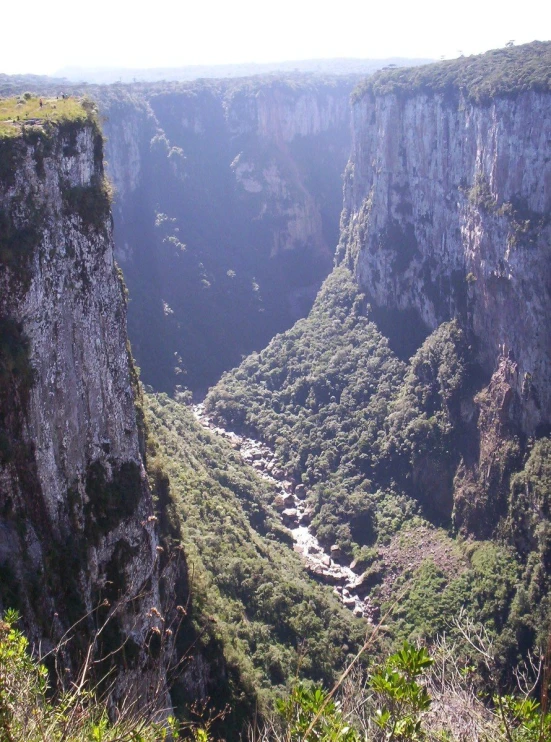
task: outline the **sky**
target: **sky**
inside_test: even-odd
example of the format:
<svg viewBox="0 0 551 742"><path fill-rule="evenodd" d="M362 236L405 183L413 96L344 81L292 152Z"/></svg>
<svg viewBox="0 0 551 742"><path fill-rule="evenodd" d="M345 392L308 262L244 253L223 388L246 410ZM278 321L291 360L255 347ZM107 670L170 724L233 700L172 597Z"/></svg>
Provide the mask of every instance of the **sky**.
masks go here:
<svg viewBox="0 0 551 742"><path fill-rule="evenodd" d="M7 0L1 9L2 39L0 46L0 72L51 74L66 66L147 68L184 66L196 64L228 64L343 57L364 58L408 57L453 58L461 52L466 55L504 46L510 39L518 43L551 39L551 0L457 0L453 3L440 0L236 0L154 0L129 2L125 0Z"/></svg>

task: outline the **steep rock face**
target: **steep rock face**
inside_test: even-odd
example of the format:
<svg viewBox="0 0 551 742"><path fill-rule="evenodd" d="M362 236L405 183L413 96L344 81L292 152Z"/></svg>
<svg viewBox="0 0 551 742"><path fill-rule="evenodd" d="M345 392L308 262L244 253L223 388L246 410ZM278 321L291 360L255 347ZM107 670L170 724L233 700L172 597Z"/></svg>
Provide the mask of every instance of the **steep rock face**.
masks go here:
<svg viewBox="0 0 551 742"><path fill-rule="evenodd" d="M415 309L427 327L433 329L448 318L460 317L478 339L477 352L484 367L491 373L499 357L508 357L516 364L510 386L522 401L518 411L521 428L529 435L551 418L551 345L546 325L551 311L551 165L546 154L551 136L551 94L527 92L513 98L498 98L485 105L476 105L460 95L454 102L442 95L417 95L405 99L395 94L364 98L354 106L354 145L345 190L345 249L374 305L394 309Z"/></svg>
<svg viewBox="0 0 551 742"><path fill-rule="evenodd" d="M487 535L507 508L509 474L520 466L527 437L547 433L551 419L551 341L548 330L551 302L551 162L547 156L551 134L551 93L538 71L547 69L551 46L536 44L404 73L387 73L366 84L353 105L353 148L345 179L345 196L339 257L353 268L372 305L374 315L400 354L411 355L422 336L455 317L471 338L474 357L482 371L477 394L467 389L461 412L466 429L465 450L453 482L456 522L475 532Z"/></svg>
<svg viewBox="0 0 551 742"><path fill-rule="evenodd" d="M125 645L114 698L141 693L145 704L151 687L163 698L165 689L164 668L153 660L146 644L162 624L152 608L159 606L158 538L155 529L152 499L143 463L132 381L132 364L127 347L124 291L114 263L109 201L103 178L101 135L92 120L85 124L71 122L48 128L39 127L0 142L0 194L0 322L3 330L0 351L1 390L0 395L0 609L12 606L20 608L28 635L46 651L58 642L73 623L80 620L78 636L67 645L64 662L72 672L96 631L106 623L96 642L97 655L104 655Z"/></svg>
<svg viewBox="0 0 551 742"><path fill-rule="evenodd" d="M341 174L350 150L349 99L353 79L309 78L292 84L273 78L232 81L97 90L95 94L106 117L107 161L117 196L114 210L116 250L130 288L129 331L144 380L161 389L172 390L178 384L199 390L214 382L223 370L238 362L242 354L262 346L276 333L307 312L321 282L331 268L333 251L338 239L338 217L342 204Z"/></svg>

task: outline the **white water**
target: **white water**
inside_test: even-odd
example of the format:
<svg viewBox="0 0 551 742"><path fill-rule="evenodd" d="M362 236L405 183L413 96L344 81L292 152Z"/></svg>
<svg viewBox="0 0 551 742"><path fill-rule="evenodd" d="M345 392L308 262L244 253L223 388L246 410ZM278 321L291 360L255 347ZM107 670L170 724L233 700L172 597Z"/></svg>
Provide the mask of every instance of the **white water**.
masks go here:
<svg viewBox="0 0 551 742"><path fill-rule="evenodd" d="M334 586L334 592L345 606L354 612L356 616L372 621L373 611L369 598L362 598L355 589L355 584L358 580L358 575L341 561L338 551L332 550L334 558L324 550L316 537L309 528L309 524L312 512L307 503L306 496L291 478L286 477L284 471L277 463L274 452L266 445L253 439L242 436L216 425L206 413L203 403L192 407L194 416L204 427L226 439L241 455L245 463L253 467L260 476L274 485L276 489L274 507L281 515L283 524L289 529L295 542L294 550L301 554L310 573L321 581Z"/></svg>

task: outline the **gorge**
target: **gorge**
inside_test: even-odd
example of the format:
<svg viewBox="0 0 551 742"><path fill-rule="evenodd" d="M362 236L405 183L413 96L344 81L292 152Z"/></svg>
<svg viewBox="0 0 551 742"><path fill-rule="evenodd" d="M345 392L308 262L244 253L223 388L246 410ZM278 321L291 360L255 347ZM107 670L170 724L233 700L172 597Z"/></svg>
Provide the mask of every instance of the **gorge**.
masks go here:
<svg viewBox="0 0 551 742"><path fill-rule="evenodd" d="M91 100L48 96L9 99L14 114L0 112L0 607L19 609L26 634L47 652L77 623L74 640L63 652L68 680L74 677L91 641L98 659L113 654L114 704L124 697L151 698L188 719L193 703L210 698L231 710L217 722L220 735L237 739L257 708L263 713L299 679L329 687L363 644L367 621L393 613L373 653L379 657L406 640L431 645L447 633L466 663L472 660L454 621L462 612L484 625L496 647L496 674L508 689L518 660L548 641L551 597L550 426L551 338L547 329L551 306L551 43L536 42L434 65L381 71L372 77L293 75L182 83L88 86ZM114 239L97 108L104 119L106 166L114 186ZM132 353L140 364L145 392L140 385ZM302 560L310 548L310 574Z"/></svg>
<svg viewBox="0 0 551 742"><path fill-rule="evenodd" d="M106 88L93 90L105 119L107 165L116 193L114 212L117 255L130 291L129 330L144 382L171 394L177 385L203 394L222 372L237 364L245 354L263 347L275 333L286 329L309 309L323 278L330 272L342 202L342 174L350 150L350 115L348 98L358 77L302 76L286 78L271 76L239 80Z"/></svg>

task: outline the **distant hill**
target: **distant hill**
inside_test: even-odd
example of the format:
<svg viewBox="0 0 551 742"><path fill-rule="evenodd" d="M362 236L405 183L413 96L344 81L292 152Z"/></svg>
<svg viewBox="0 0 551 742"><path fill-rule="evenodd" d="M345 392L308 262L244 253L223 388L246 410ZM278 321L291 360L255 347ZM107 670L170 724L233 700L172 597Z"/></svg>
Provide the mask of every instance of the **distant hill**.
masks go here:
<svg viewBox="0 0 551 742"><path fill-rule="evenodd" d="M69 80L65 78L53 77L31 74L9 75L0 72L0 96L6 96L15 95L26 89L34 92L39 90L44 92L44 94L61 90L70 84Z"/></svg>
<svg viewBox="0 0 551 742"><path fill-rule="evenodd" d="M344 75L353 74L371 74L378 70L391 66L399 67L420 65L435 61L428 58L418 59L393 57L386 59L361 59L347 58L306 60L266 63L261 64L253 63L213 65L199 65L165 68L117 68L113 67L97 68L69 67L62 68L55 74L74 82L87 82L101 84L120 82L186 81L202 78L216 78L239 77L275 72L314 72Z"/></svg>

